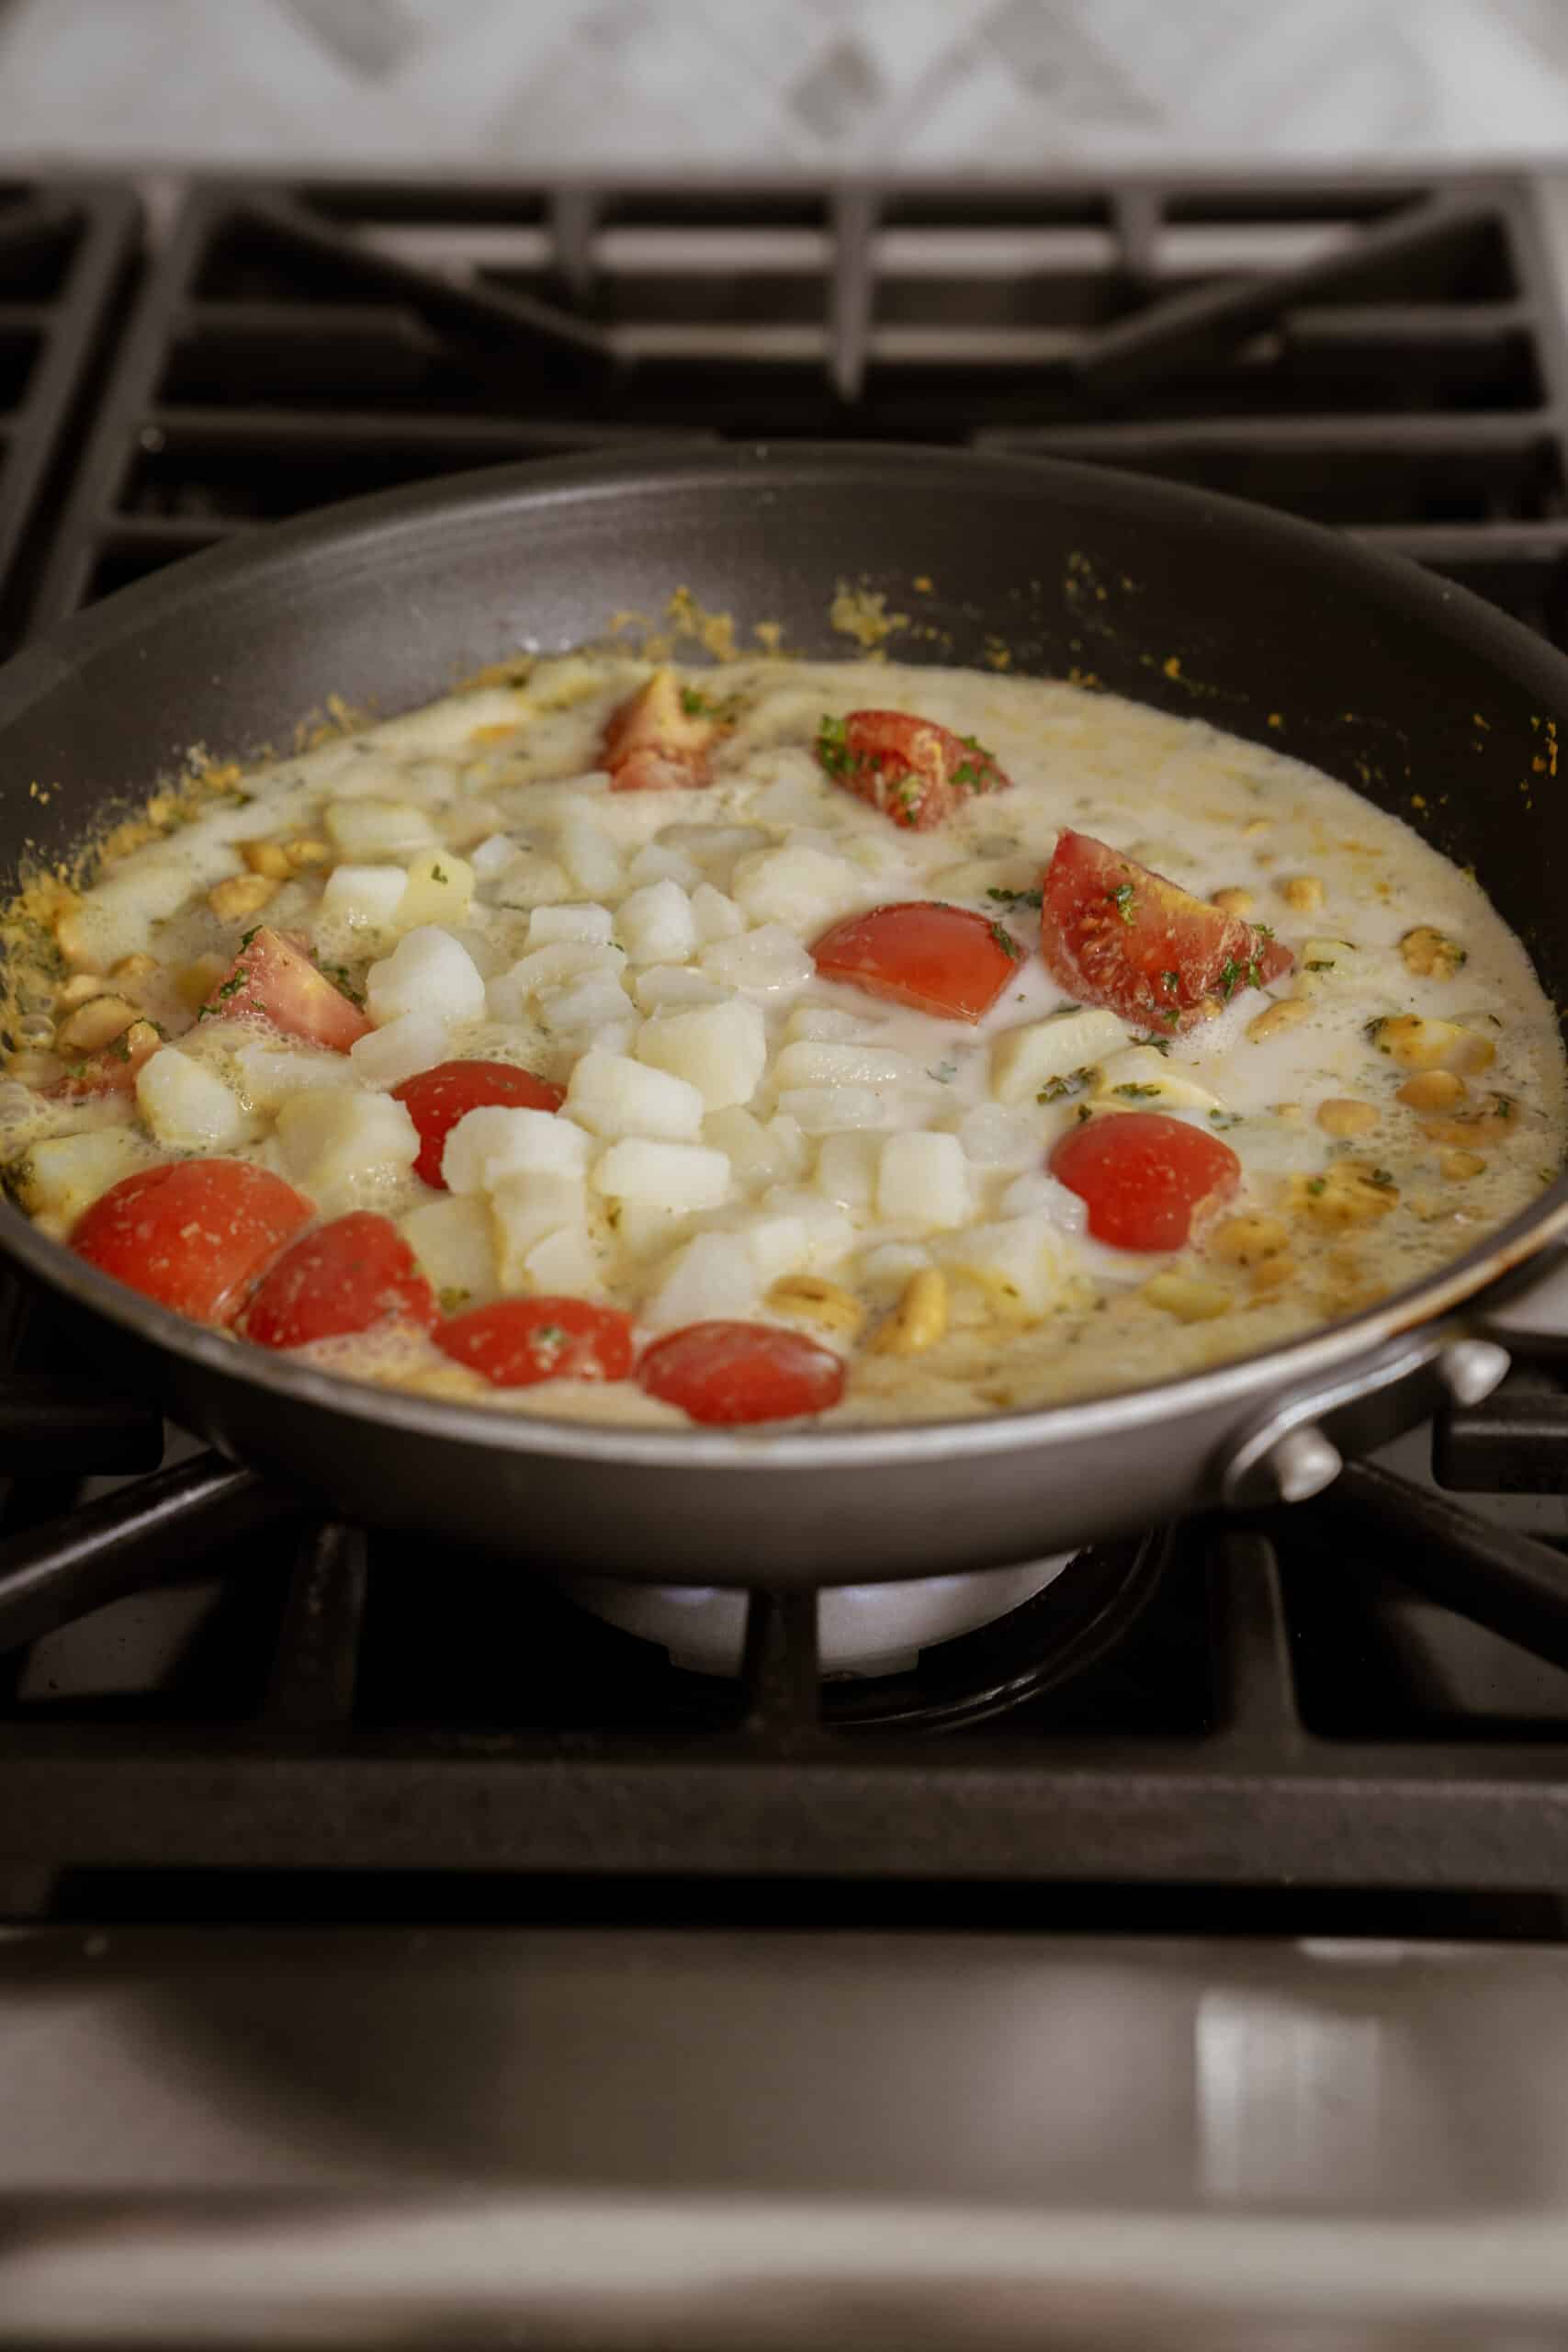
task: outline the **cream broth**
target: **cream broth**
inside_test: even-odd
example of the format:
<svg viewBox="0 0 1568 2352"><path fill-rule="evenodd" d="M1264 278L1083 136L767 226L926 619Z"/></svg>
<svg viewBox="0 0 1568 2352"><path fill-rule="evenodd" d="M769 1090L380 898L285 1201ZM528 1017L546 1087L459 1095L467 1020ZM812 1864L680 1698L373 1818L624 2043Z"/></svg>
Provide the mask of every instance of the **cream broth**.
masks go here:
<svg viewBox="0 0 1568 2352"><path fill-rule="evenodd" d="M633 1315L639 1341L716 1317L806 1331L845 1359L834 1423L959 1416L1108 1392L1270 1347L1433 1271L1527 1204L1559 1170L1566 1114L1557 1024L1522 949L1472 878L1352 791L1276 751L1055 682L889 664L739 662L684 679L687 698L721 710L708 783L691 789L616 790L601 763L611 718L649 676L647 663L585 656L539 663L523 684L475 690L239 779L232 802L119 861L58 925L70 976L27 1033L0 1103L11 1191L41 1227L65 1238L95 1198L138 1168L204 1152L276 1170L328 1218L366 1208L396 1219L446 1313L531 1293L598 1299ZM1087 834L1272 933L1295 962L1264 989L1239 982L1185 1034L1164 1037L1067 1002L1040 956L1041 877L1062 828ZM1133 1110L1160 1111L1223 1140L1241 1162L1240 1190L1171 1253L1113 1248L1089 1236L1084 1202L1046 1171L1053 1148L1077 1127ZM937 1017L821 978L809 951L829 926L864 909L925 899L982 912L1013 944L1008 985L977 1023ZM906 830L826 773L815 749L821 721L864 707L917 713L985 746L1010 780L925 831ZM336 1373L515 1410L680 1428L685 1415L626 1381L495 1388L405 1324L310 1345L303 1356ZM550 1137L447 1147L447 1191L420 1180L412 1120L389 1090L439 1061L511 1062L568 1090ZM369 1010L371 1032L344 1054L228 1013L222 976L258 922L295 938ZM130 1088L64 1096L79 1056L122 1050L132 1015L164 1032ZM907 1330L917 1278L941 1308Z"/></svg>

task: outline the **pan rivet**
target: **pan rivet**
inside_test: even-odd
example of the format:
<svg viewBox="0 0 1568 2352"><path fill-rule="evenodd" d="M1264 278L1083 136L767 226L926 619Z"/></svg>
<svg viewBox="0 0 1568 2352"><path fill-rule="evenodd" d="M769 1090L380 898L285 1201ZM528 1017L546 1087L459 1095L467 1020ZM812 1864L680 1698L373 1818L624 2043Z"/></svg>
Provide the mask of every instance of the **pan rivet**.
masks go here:
<svg viewBox="0 0 1568 2352"><path fill-rule="evenodd" d="M1292 1504L1309 1499L1331 1485L1344 1465L1337 1449L1319 1428L1310 1424L1289 1431L1269 1450L1264 1467L1280 1500Z"/></svg>
<svg viewBox="0 0 1568 2352"><path fill-rule="evenodd" d="M1493 1393L1510 1369L1510 1356L1504 1348L1489 1340L1474 1339L1458 1341L1444 1349L1437 1360L1437 1374L1454 1403L1466 1407L1476 1405Z"/></svg>

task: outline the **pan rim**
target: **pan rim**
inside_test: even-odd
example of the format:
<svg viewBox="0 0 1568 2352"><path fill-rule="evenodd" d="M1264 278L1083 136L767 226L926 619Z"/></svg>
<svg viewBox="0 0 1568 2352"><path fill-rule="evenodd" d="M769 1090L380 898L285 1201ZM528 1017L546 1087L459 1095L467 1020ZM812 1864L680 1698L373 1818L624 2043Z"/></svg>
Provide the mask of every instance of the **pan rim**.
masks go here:
<svg viewBox="0 0 1568 2352"><path fill-rule="evenodd" d="M1359 580L1440 634L1459 636L1568 714L1568 658L1469 590L1397 557L1256 503L1115 469L1059 459L909 445L790 442L685 450L657 445L609 456L524 461L431 480L333 504L175 563L58 624L0 667L0 731L86 662L231 587L250 587L308 553L351 563L362 547L445 520L448 530L495 529L498 514L615 496L630 482L645 492L726 478L746 491L854 476L864 488L889 478L963 490L988 483L1036 495L1055 482L1112 511L1161 509L1196 528L1264 540L1332 571L1341 590ZM628 1428L427 1397L288 1363L190 1322L93 1270L6 1203L0 1223L0 1247L48 1286L109 1322L202 1370L235 1375L298 1406L500 1453L561 1455L662 1468L893 1465L927 1452L934 1430L948 1452L967 1457L1136 1433L1174 1415L1280 1397L1427 1328L1568 1234L1568 1173L1528 1207L1439 1271L1343 1319L1224 1364L1104 1396L958 1419L722 1432Z"/></svg>

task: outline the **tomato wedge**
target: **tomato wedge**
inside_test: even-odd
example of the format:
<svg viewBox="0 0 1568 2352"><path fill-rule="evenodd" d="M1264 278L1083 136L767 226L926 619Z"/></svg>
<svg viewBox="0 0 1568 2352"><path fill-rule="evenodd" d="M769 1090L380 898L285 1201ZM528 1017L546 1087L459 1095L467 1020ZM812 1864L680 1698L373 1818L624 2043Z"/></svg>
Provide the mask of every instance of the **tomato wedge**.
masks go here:
<svg viewBox="0 0 1568 2352"><path fill-rule="evenodd" d="M264 924L246 935L232 967L204 1004L199 1017L259 1018L285 1034L345 1054L372 1026L367 1016L281 933Z"/></svg>
<svg viewBox="0 0 1568 2352"><path fill-rule="evenodd" d="M996 1001L1017 969L1023 952L1002 923L978 913L931 900L881 906L837 923L818 940L811 953L822 977L852 985L870 994L944 1017L976 1023Z"/></svg>
<svg viewBox="0 0 1568 2352"><path fill-rule="evenodd" d="M845 1379L841 1358L805 1336L767 1325L715 1319L686 1327L657 1341L645 1354L638 1368L637 1380L647 1393L682 1408L694 1420L712 1424L745 1424L819 1413L839 1401Z"/></svg>
<svg viewBox="0 0 1568 2352"><path fill-rule="evenodd" d="M435 1297L406 1241L389 1218L358 1211L321 1225L293 1242L269 1269L247 1302L236 1326L246 1338L265 1347L290 1350L318 1340L367 1330L386 1319L406 1319L430 1329L440 1317Z"/></svg>
<svg viewBox="0 0 1568 2352"><path fill-rule="evenodd" d="M815 748L818 761L834 782L871 804L896 823L910 830L931 830L970 797L1008 788L1010 782L991 754L972 737L962 737L936 722L899 711L868 708L821 720Z"/></svg>
<svg viewBox="0 0 1568 2352"><path fill-rule="evenodd" d="M543 1295L505 1300L471 1310L440 1324L434 1333L435 1344L456 1361L480 1374L492 1385L516 1388L549 1379L618 1382L631 1374L634 1353L631 1319L625 1312L573 1297Z"/></svg>
<svg viewBox="0 0 1568 2352"><path fill-rule="evenodd" d="M610 717L600 757L616 791L692 788L709 782L708 753L722 729L708 697L694 687L682 685L671 670L660 669Z"/></svg>
<svg viewBox="0 0 1568 2352"><path fill-rule="evenodd" d="M473 1109L491 1106L517 1107L556 1112L566 1097L563 1089L513 1065L483 1060L455 1060L432 1067L389 1090L407 1107L422 1139L414 1171L428 1185L446 1190L442 1161L446 1138L452 1127Z"/></svg>
<svg viewBox="0 0 1568 2352"><path fill-rule="evenodd" d="M194 1159L141 1170L117 1182L85 1212L71 1234L70 1248L87 1261L161 1304L197 1320L227 1324L239 1313L248 1283L313 1213L310 1204L277 1176L244 1161Z"/></svg>
<svg viewBox="0 0 1568 2352"><path fill-rule="evenodd" d="M1073 1129L1057 1143L1049 1158L1050 1173L1088 1204L1089 1234L1112 1246L1134 1251L1169 1251L1185 1246L1198 1211L1230 1197L1239 1182L1241 1169L1236 1154L1217 1138L1180 1120L1156 1112L1104 1114Z"/></svg>
<svg viewBox="0 0 1568 2352"><path fill-rule="evenodd" d="M1157 1034L1177 1035L1205 1016L1204 1007L1227 1001L1238 989L1262 986L1292 968L1294 956L1265 930L1226 914L1092 837L1068 831L1060 835L1043 882L1042 944L1046 968L1077 1002L1111 1010L1129 1023Z"/></svg>

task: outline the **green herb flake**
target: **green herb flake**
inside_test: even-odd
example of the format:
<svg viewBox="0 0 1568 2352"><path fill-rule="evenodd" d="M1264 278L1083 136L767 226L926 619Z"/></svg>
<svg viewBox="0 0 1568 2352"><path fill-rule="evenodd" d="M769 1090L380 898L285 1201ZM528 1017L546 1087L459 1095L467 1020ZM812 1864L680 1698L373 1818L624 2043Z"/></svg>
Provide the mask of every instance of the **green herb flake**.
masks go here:
<svg viewBox="0 0 1568 2352"><path fill-rule="evenodd" d="M705 717L710 715L713 707L708 699L700 690L691 686L683 686L680 693L681 707L683 713L691 717Z"/></svg>
<svg viewBox="0 0 1568 2352"><path fill-rule="evenodd" d="M820 720L815 749L819 763L830 776L842 777L848 774L854 763L847 740L847 721L825 715Z"/></svg>
<svg viewBox="0 0 1568 2352"><path fill-rule="evenodd" d="M1077 1117L1078 1123L1086 1123L1093 1116L1090 1107L1086 1104L1081 1104L1077 1107Z"/></svg>
<svg viewBox="0 0 1568 2352"><path fill-rule="evenodd" d="M457 1285L442 1287L437 1295L438 1305L443 1315L451 1315L459 1311L469 1303L471 1293L468 1288Z"/></svg>
<svg viewBox="0 0 1568 2352"><path fill-rule="evenodd" d="M438 865L433 865L431 870L431 879L434 882L444 886L449 883L449 876L444 868Z"/></svg>
<svg viewBox="0 0 1568 2352"><path fill-rule="evenodd" d="M1164 969L1160 974L1160 982L1162 989L1167 995L1174 997L1179 995L1179 973L1174 969Z"/></svg>
<svg viewBox="0 0 1568 2352"><path fill-rule="evenodd" d="M1241 968L1234 959L1227 959L1221 968L1218 978L1223 998L1226 1002L1233 996L1241 980Z"/></svg>
<svg viewBox="0 0 1568 2352"><path fill-rule="evenodd" d="M1091 1081L1093 1069L1083 1066L1066 1075L1059 1075L1049 1080L1037 1094L1036 1101L1041 1104L1048 1104L1080 1094Z"/></svg>
<svg viewBox="0 0 1568 2352"><path fill-rule="evenodd" d="M958 1063L950 1059L944 1059L928 1070L927 1075L938 1083L945 1085L951 1083L958 1073Z"/></svg>
<svg viewBox="0 0 1568 2352"><path fill-rule="evenodd" d="M1002 949L1010 960L1021 960L1024 951L999 922L993 922L988 926L990 935L998 947Z"/></svg>
<svg viewBox="0 0 1568 2352"><path fill-rule="evenodd" d="M1370 1184L1379 1189L1394 1189L1394 1179L1392 1173L1385 1169L1378 1167L1370 1170L1367 1181Z"/></svg>
<svg viewBox="0 0 1568 2352"><path fill-rule="evenodd" d="M1122 922L1130 926L1134 922L1135 888L1132 882L1125 882L1105 895L1114 904Z"/></svg>
<svg viewBox="0 0 1568 2352"><path fill-rule="evenodd" d="M1171 1042L1169 1038L1150 1035L1138 1041L1145 1046L1155 1051L1163 1057L1168 1057Z"/></svg>
<svg viewBox="0 0 1568 2352"><path fill-rule="evenodd" d="M1163 1091L1156 1083L1126 1082L1116 1085L1112 1090L1117 1095L1135 1100L1156 1098Z"/></svg>
<svg viewBox="0 0 1568 2352"><path fill-rule="evenodd" d="M1234 1127L1241 1124L1241 1115L1220 1108L1210 1110L1208 1114L1211 1124L1222 1131Z"/></svg>
<svg viewBox="0 0 1568 2352"><path fill-rule="evenodd" d="M1303 969L1310 973L1320 973L1333 970L1336 967L1333 959L1316 959L1307 961Z"/></svg>
<svg viewBox="0 0 1568 2352"><path fill-rule="evenodd" d="M1327 1179L1322 1175L1309 1180L1305 1188L1308 1194L1314 1197L1321 1196L1326 1190Z"/></svg>
<svg viewBox="0 0 1568 2352"><path fill-rule="evenodd" d="M1014 908L1021 907L1039 910L1043 902L1043 891L1039 888L1018 890L1010 890L996 888L988 888L986 893L987 898L995 903Z"/></svg>

